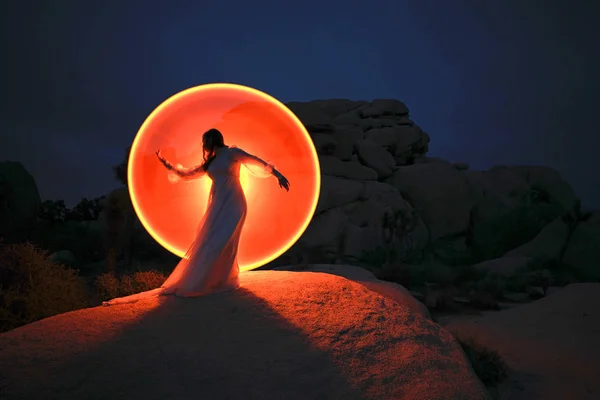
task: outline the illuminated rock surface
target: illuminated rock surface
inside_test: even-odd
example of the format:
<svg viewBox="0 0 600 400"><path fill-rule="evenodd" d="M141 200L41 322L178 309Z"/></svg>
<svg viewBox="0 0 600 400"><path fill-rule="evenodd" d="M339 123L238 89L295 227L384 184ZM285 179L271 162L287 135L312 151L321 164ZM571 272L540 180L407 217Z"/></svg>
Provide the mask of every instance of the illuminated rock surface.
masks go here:
<svg viewBox="0 0 600 400"><path fill-rule="evenodd" d="M5 398L34 399L303 399L471 399L487 399L487 393L472 371L458 344L450 333L398 298L394 300L367 289L365 285L326 273L274 271L255 271L242 274L243 288L231 295L191 299L156 298L128 305L87 309L55 316L0 335L0 392Z"/></svg>

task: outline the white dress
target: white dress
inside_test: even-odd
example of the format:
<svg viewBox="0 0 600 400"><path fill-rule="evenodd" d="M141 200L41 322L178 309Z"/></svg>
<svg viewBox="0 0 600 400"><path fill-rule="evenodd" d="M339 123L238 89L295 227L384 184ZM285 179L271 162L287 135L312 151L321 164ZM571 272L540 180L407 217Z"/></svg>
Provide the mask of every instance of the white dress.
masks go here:
<svg viewBox="0 0 600 400"><path fill-rule="evenodd" d="M261 177L273 176L273 166L259 158L235 147L226 147L218 150L217 155L208 168L206 173L197 167L187 168L177 167L183 179L196 179L206 174L211 178L212 184L206 213L199 224L196 238L183 258L160 288L104 302L104 306L134 302L147 297L161 295L174 295L182 297L192 297L230 292L239 288L239 269L237 261L238 244L247 213L246 199L239 178L241 164L245 165L252 174Z"/></svg>

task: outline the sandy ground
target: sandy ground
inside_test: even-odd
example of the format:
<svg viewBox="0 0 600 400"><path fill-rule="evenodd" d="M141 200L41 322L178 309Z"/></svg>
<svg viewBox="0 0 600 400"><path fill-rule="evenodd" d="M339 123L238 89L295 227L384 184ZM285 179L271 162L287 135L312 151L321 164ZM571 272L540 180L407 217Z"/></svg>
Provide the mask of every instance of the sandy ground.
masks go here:
<svg viewBox="0 0 600 400"><path fill-rule="evenodd" d="M455 333L464 337L472 336L491 348L497 349L513 371L512 375L499 390L499 399L524 400L600 400L600 284L596 283L571 285L554 293L543 299L527 304L496 312L487 312L480 316L452 316L441 318L439 322Z"/></svg>
<svg viewBox="0 0 600 400"><path fill-rule="evenodd" d="M488 393L474 374L454 337L440 326L402 302L402 295L396 301L367 289L364 285L331 274L310 272L255 271L242 274L242 289L225 296L184 299L169 297L154 298L130 304L81 310L52 317L0 335L0 399L86 400L153 399L185 400L189 399L308 400L336 399L475 400L489 398Z"/></svg>

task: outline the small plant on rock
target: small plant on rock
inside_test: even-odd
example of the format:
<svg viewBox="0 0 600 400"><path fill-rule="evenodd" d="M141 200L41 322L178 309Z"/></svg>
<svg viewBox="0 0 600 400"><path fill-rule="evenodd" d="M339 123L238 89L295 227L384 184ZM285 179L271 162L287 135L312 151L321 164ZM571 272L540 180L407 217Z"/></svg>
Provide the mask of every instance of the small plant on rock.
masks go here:
<svg viewBox="0 0 600 400"><path fill-rule="evenodd" d="M154 271L142 271L127 275L123 275L118 277L110 273L105 273L98 276L95 282L99 300L103 301L118 297L130 295L157 288L165 281L166 276L161 273Z"/></svg>
<svg viewBox="0 0 600 400"><path fill-rule="evenodd" d="M495 387L500 383L507 378L509 372L509 368L498 352L494 350L485 347L476 341L473 337L463 338L457 337L457 338L475 373L485 386L490 387Z"/></svg>

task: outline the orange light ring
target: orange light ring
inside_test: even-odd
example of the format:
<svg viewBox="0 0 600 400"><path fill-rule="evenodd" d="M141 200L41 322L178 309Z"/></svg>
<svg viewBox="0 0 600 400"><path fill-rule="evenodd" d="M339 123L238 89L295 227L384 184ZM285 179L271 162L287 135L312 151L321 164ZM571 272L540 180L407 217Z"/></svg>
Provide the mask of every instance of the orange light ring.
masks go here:
<svg viewBox="0 0 600 400"><path fill-rule="evenodd" d="M146 129L157 115L170 104L185 96L201 91L213 89L232 89L244 91L254 95L276 106L292 120L307 142L311 144L310 149L313 164L315 168L314 195L306 218L293 237L277 251L262 260L246 265L239 265L241 271L253 270L275 259L285 252L298 241L307 228L315 212L320 194L321 178L320 166L317 153L311 138L303 124L292 111L275 98L254 88L236 84L224 83L212 83L189 88L172 96L160 104L146 119L138 131L132 145L128 161L128 169L127 173L129 193L134 210L141 223L149 234L163 247L179 257L183 257L184 253L178 251L152 229L148 220L140 208L135 191L132 187L135 169L134 157L140 141Z"/></svg>

